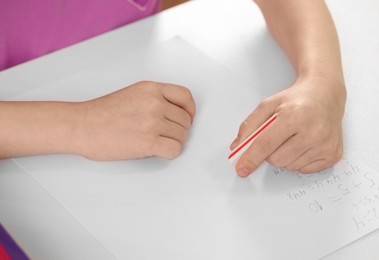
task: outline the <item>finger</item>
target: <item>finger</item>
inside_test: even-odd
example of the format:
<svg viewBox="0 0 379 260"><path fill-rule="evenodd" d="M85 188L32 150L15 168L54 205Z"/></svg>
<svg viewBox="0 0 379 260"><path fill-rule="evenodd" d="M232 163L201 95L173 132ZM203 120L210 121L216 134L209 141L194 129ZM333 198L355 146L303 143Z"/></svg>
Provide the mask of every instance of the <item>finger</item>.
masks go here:
<svg viewBox="0 0 379 260"><path fill-rule="evenodd" d="M241 157L236 166L237 173L242 177L246 177L252 172L267 158L280 146L287 141L290 137L294 135L290 127L288 127L286 123L281 120L280 114L279 113L277 119L272 123L260 134L246 151Z"/></svg>
<svg viewBox="0 0 379 260"><path fill-rule="evenodd" d="M323 159L314 160L309 163L305 164L304 165L299 167L298 171L305 173L309 173L319 171L332 166L339 161L342 157L342 148L340 147L337 151L333 153L328 155L325 151L320 151L316 154L315 154L313 158L321 158ZM311 155L313 154L309 155L307 152L307 156L313 156Z"/></svg>
<svg viewBox="0 0 379 260"><path fill-rule="evenodd" d="M177 106L170 103L165 113L165 118L168 120L178 124L187 129L190 127L192 119L190 114L188 112L181 108Z"/></svg>
<svg viewBox="0 0 379 260"><path fill-rule="evenodd" d="M286 166L287 169L291 171L299 171L299 170L316 161L322 160L322 157L319 152L315 151L317 150L313 148L310 148L298 158L294 161Z"/></svg>
<svg viewBox="0 0 379 260"><path fill-rule="evenodd" d="M178 85L170 84L163 84L162 87L162 92L165 99L169 102L182 108L187 112L188 112L191 117L191 121L193 121L194 117L195 117L196 109L195 103L192 95L190 91L186 88Z"/></svg>
<svg viewBox="0 0 379 260"><path fill-rule="evenodd" d="M169 159L173 159L177 157L181 152L182 148L182 144L180 143L176 140L171 138L163 137L162 136L157 138L153 145L152 150L153 156L163 157L164 158Z"/></svg>
<svg viewBox="0 0 379 260"><path fill-rule="evenodd" d="M188 133L187 129L182 126L181 125L174 122L168 120L164 120L163 124L160 128L160 136L168 138L173 139L182 144L187 139Z"/></svg>
<svg viewBox="0 0 379 260"><path fill-rule="evenodd" d="M275 113L276 108L279 104L279 102L274 102L269 100L271 99L266 99L265 101L261 102L255 110L241 123L237 136L230 146L231 151L232 150L237 146L246 138L253 132L257 129L269 118Z"/></svg>
<svg viewBox="0 0 379 260"><path fill-rule="evenodd" d="M307 144L307 140L302 136L299 134L295 134L295 135L291 137L266 159L266 161L273 165L277 167L285 167L289 165L295 161L301 156L308 150L309 150L309 145Z"/></svg>
<svg viewBox="0 0 379 260"><path fill-rule="evenodd" d="M239 130L237 136L233 141L230 146L230 150L234 150L245 138L243 140L242 136L244 136L244 133L248 131L249 127L247 120L244 120L241 124L239 128Z"/></svg>
<svg viewBox="0 0 379 260"><path fill-rule="evenodd" d="M299 168L299 172L304 173L311 173L318 172L325 169L330 167L333 166L333 163L330 163L326 160L322 159L320 160L316 160L300 169Z"/></svg>

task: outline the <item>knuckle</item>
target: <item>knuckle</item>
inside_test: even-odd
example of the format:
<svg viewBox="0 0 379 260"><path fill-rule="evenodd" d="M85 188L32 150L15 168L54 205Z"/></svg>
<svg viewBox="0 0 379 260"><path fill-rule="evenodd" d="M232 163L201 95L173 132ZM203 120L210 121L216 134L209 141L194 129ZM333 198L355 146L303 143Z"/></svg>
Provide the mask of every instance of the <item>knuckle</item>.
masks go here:
<svg viewBox="0 0 379 260"><path fill-rule="evenodd" d="M277 167L282 167L286 166L286 157L285 159L282 155L275 153L273 153L273 154L269 156L267 161L271 164Z"/></svg>
<svg viewBox="0 0 379 260"><path fill-rule="evenodd" d="M286 166L286 169L290 171L298 171L299 169L299 167L295 165L290 165Z"/></svg>
<svg viewBox="0 0 379 260"><path fill-rule="evenodd" d="M178 142L174 141L170 142L161 142L158 137L153 139L151 139L148 145L149 150L149 152L150 150L152 155L164 158L171 160L176 158L181 152L182 148L182 145Z"/></svg>
<svg viewBox="0 0 379 260"><path fill-rule="evenodd" d="M187 140L188 136L188 131L183 128L184 129L181 129L176 132L176 136L177 140L180 144L182 144Z"/></svg>
<svg viewBox="0 0 379 260"><path fill-rule="evenodd" d="M141 89L143 89L147 91L149 91L153 88L155 87L156 83L155 83L151 81L140 81L136 83L132 86L135 86Z"/></svg>
<svg viewBox="0 0 379 260"><path fill-rule="evenodd" d="M183 97L184 97L188 100L190 101L194 99L193 98L191 91L187 88L182 86L181 88L180 86L181 90Z"/></svg>
<svg viewBox="0 0 379 260"><path fill-rule="evenodd" d="M247 131L248 127L247 121L246 120L242 122L239 127L239 132L241 135L245 133Z"/></svg>
<svg viewBox="0 0 379 260"><path fill-rule="evenodd" d="M270 98L266 98L260 102L257 107L257 111L258 110L262 109L269 105L271 101Z"/></svg>
<svg viewBox="0 0 379 260"><path fill-rule="evenodd" d="M196 106L194 98L191 92L188 88L184 87L181 87L181 94L183 98L185 103L189 106L192 112L191 113L195 114L196 112Z"/></svg>
<svg viewBox="0 0 379 260"><path fill-rule="evenodd" d="M343 148L344 147L340 146L337 151L336 156L336 162L342 159L343 155Z"/></svg>
<svg viewBox="0 0 379 260"><path fill-rule="evenodd" d="M189 129L191 127L192 123L191 116L187 114L186 113L186 117L184 121L183 119L183 127L186 127L184 128Z"/></svg>
<svg viewBox="0 0 379 260"><path fill-rule="evenodd" d="M151 98L147 103L145 107L146 107L147 113L157 114L161 114L164 113L165 109L165 105L162 101L162 100L155 98Z"/></svg>
<svg viewBox="0 0 379 260"><path fill-rule="evenodd" d="M146 86L152 86L156 84L158 84L152 81L144 80L141 81L140 81L136 84Z"/></svg>
<svg viewBox="0 0 379 260"><path fill-rule="evenodd" d="M182 150L182 145L180 143L174 142L176 143L172 143L169 147L166 148L166 158L172 160L178 157L180 154Z"/></svg>
<svg viewBox="0 0 379 260"><path fill-rule="evenodd" d="M322 153L327 154L327 159L333 164L337 162L342 158L343 154L343 148L341 144L340 146L340 142L336 141L331 141L328 139L329 141L324 144L320 150Z"/></svg>
<svg viewBox="0 0 379 260"><path fill-rule="evenodd" d="M336 163L340 160L341 160L343 155L343 151L342 147L338 147L336 151L331 157L331 164L335 164Z"/></svg>
<svg viewBox="0 0 379 260"><path fill-rule="evenodd" d="M181 134L181 138L183 144L188 138L188 134L189 135L188 131L187 131L183 129L182 133Z"/></svg>
<svg viewBox="0 0 379 260"><path fill-rule="evenodd" d="M173 91L174 91L179 95L180 95L182 99L189 101L189 102L193 100L193 97L191 91L190 92L189 88L179 85L176 85L170 84L170 87L171 85Z"/></svg>

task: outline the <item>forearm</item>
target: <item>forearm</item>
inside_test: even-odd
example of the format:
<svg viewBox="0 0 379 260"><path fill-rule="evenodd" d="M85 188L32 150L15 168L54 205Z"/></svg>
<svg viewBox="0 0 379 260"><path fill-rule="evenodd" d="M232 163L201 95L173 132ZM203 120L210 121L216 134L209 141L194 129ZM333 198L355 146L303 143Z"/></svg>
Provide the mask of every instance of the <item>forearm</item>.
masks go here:
<svg viewBox="0 0 379 260"><path fill-rule="evenodd" d="M124 160L156 156L172 159L178 156L188 135L188 130L195 116L196 106L190 91L184 87L172 84L143 81L137 83L101 97L83 102L0 102L0 159L19 156L58 153L64 153L77 154L93 160Z"/></svg>
<svg viewBox="0 0 379 260"><path fill-rule="evenodd" d="M270 31L279 44L284 50L291 62L299 77L316 76L329 77L334 80L339 80L343 82L343 78L340 53L339 45L336 31L333 22L326 5L323 0L314 0L310 1L298 0L256 0L263 13Z"/></svg>
<svg viewBox="0 0 379 260"><path fill-rule="evenodd" d="M277 167L284 167L292 171L298 171L304 173L316 172L331 166L337 162L343 154L342 121L345 106L346 94L343 76L339 46L336 30L326 5L322 0L255 0L261 9L269 29L290 60L298 76L296 80L289 88L285 89L261 102L241 125L238 135L231 148L235 146L274 113L279 113L276 121L255 139L254 146L246 151L236 165L236 170L240 176L244 177L254 171L264 160Z"/></svg>
<svg viewBox="0 0 379 260"><path fill-rule="evenodd" d="M5 158L29 155L56 153L75 153L75 138L80 119L80 113L78 113L78 103L56 102L0 102L0 158Z"/></svg>

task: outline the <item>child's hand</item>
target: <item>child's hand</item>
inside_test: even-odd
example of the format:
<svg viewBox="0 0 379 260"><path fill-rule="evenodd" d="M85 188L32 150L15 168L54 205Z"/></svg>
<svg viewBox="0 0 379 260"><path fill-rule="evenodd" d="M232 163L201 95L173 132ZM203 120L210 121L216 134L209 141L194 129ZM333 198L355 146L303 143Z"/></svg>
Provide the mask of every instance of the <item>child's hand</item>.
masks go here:
<svg viewBox="0 0 379 260"><path fill-rule="evenodd" d="M277 119L259 135L252 145L241 157L236 166L236 170L239 176L243 177L247 176L252 172L265 160L275 166L305 173L315 172L333 165L341 158L343 151L342 130L341 125L343 116L346 97L344 86L340 81L334 82L319 78L308 80L299 80L291 87L263 101L247 118L241 125L236 139L231 146L231 150L235 147L274 113L278 113Z"/></svg>
<svg viewBox="0 0 379 260"><path fill-rule="evenodd" d="M81 103L83 114L76 136L78 153L90 159L97 160L121 160L157 156L172 159L178 156L188 135L188 130L191 125L195 115L195 103L189 90L181 86L151 82L140 82L105 96L89 101Z"/></svg>

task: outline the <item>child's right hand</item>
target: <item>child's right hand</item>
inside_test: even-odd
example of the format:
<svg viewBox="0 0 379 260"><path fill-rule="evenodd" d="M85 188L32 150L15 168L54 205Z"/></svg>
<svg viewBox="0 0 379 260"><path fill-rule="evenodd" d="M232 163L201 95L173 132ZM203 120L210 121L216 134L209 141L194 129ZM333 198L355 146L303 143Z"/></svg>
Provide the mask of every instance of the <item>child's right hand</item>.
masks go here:
<svg viewBox="0 0 379 260"><path fill-rule="evenodd" d="M74 135L77 153L93 160L124 160L155 156L171 159L177 157L180 153L195 115L195 102L189 90L181 86L152 82L139 82L128 87L96 99L80 103L81 109L80 121Z"/></svg>
<svg viewBox="0 0 379 260"><path fill-rule="evenodd" d="M278 113L277 119L264 131L259 135L251 146L241 157L236 166L236 170L240 177L245 177L255 170L264 160L277 167L283 167L293 171L299 171L303 173L312 173L330 167L340 160L343 153L343 143L342 122L346 98L346 92L344 83L342 79L337 79L317 76L299 79L290 87L264 100L247 118L241 125L236 139L231 146L232 150L252 132L273 114Z"/></svg>

